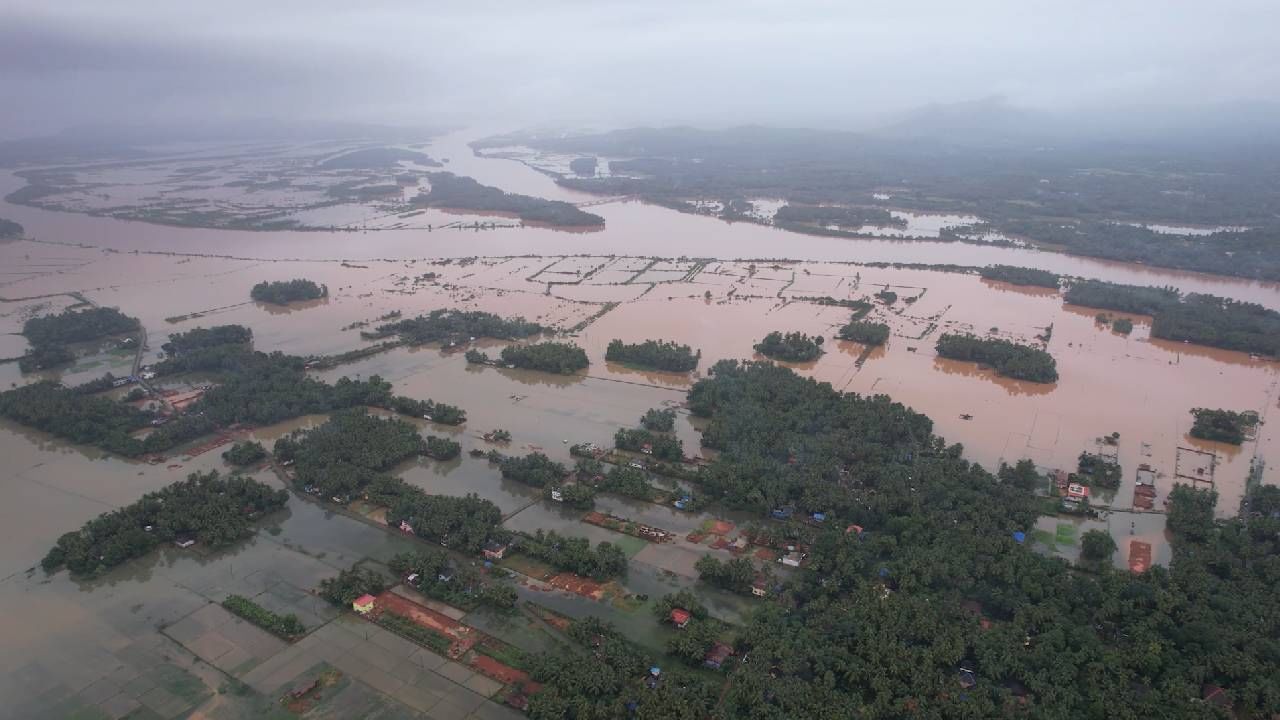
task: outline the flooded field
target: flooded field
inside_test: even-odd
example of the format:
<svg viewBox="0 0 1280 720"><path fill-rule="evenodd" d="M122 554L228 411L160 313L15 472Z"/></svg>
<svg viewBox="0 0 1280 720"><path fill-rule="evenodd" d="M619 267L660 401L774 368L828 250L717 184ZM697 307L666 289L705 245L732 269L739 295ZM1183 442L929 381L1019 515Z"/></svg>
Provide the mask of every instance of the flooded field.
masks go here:
<svg viewBox="0 0 1280 720"><path fill-rule="evenodd" d="M1132 539L1152 544L1154 563L1169 562L1162 503L1175 482L1213 483L1221 516L1235 513L1252 466L1266 483L1276 483L1277 430L1265 422L1280 401L1280 364L1238 353L1150 339L1148 318L1133 315L1134 331L1122 336L1096 320L1097 311L1065 305L1059 292L983 281L977 275L874 265L881 262L1025 265L1128 283L1171 285L1280 307L1280 290L1273 285L1086 260L1030 250L955 244L824 238L786 233L753 223L732 224L633 202L594 206L608 224L601 233L575 234L540 228L424 229L422 217L364 232L247 231L183 228L4 204L0 214L23 223L32 239L0 245L0 360L24 353L23 320L89 301L137 316L147 331L150 360L170 333L232 322L252 327L256 349L325 356L371 345L361 334L395 312L406 318L446 306L520 316L562 329L589 355L591 367L574 377L470 365L457 349L403 346L314 374L323 380L381 375L407 396L457 404L469 414L463 427L416 421L424 431L460 441L464 457L450 462L411 460L395 474L430 493L479 496L495 502L513 530L545 529L619 543L632 559L620 596L659 596L696 583L692 563L711 548L683 539L710 519L741 525L752 519L715 509L698 514L602 494L596 509L674 532L679 539L656 546L582 521L582 513L541 499L539 490L502 479L496 467L466 451L543 452L568 464L570 443L612 444L612 435L653 407L677 409L676 431L689 455L699 455L699 432L682 405L688 388L718 359L756 358L753 347L770 330L801 331L826 337L824 356L793 369L845 391L886 394L933 418L936 431L989 469L1027 457L1044 470L1074 470L1077 457L1116 432L1121 487L1095 500L1106 511L1096 520L1043 517L1035 535L1043 550L1074 558L1080 533L1107 528L1117 539L1116 566L1126 567ZM0 554L0 609L10 615L38 603L39 616L0 624L0 697L30 698L29 704L0 708L0 717L38 717L50 708L147 709L167 718L199 707L210 717L254 717L258 709L217 690L233 679L269 693L320 663L337 663L320 641L285 648L229 622L208 604L236 591L291 610L348 648L376 645L308 593L318 581L361 559L384 561L413 542L373 524L295 497L249 541L211 557L168 548L87 584L32 569L61 533L200 469L227 469L218 452L175 457L164 466L127 461L0 421L6 539ZM937 358L933 344L943 332L967 332L1044 345L1058 362L1059 381L1048 385L1008 380L971 364ZM353 675L351 694L374 688L408 707L443 702L438 716L500 717L482 682L442 664L385 686L387 675ZM422 150L454 171L510 191L575 202L589 201L518 161L473 156L464 134L442 137ZM605 616L650 647L662 641L648 612L530 583L519 586L520 596L572 617ZM689 375L643 371L604 361L605 347L614 340L669 339L701 350L699 370ZM887 289L900 297L894 305L877 304L868 318L891 326L889 342L874 350L832 338L850 311L814 298L861 299ZM1255 438L1238 447L1199 441L1188 436L1194 407L1256 411L1264 422ZM129 367L131 356L105 345L80 349L76 363L62 372L21 374L13 361L0 364L3 387L54 377L74 384ZM251 302L248 291L257 282L305 277L330 287L327 299L281 307ZM1134 487L1140 465L1152 468L1157 495L1152 512L1133 510ZM717 618L736 620L751 601L699 588ZM264 444L326 419L310 416L250 431ZM481 435L497 427L511 431L510 444L488 444ZM2 193L22 184L12 176L0 180ZM492 355L504 343L478 341Z"/></svg>

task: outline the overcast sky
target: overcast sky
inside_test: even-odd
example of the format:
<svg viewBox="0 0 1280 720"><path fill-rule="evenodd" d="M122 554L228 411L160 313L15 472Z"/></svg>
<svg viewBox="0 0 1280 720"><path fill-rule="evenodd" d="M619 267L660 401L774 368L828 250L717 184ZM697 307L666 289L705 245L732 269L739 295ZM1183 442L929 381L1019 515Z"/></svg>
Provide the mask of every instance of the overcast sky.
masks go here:
<svg viewBox="0 0 1280 720"><path fill-rule="evenodd" d="M917 106L1000 95L1017 106L1056 110L1105 107L1280 100L1280 0L1052 0L783 1L551 0L433 2L421 0L220 0L213 2L130 0L0 0L0 137L45 134L75 124L257 117L415 124L447 123L609 125L640 123L740 124L745 123L865 127Z"/></svg>

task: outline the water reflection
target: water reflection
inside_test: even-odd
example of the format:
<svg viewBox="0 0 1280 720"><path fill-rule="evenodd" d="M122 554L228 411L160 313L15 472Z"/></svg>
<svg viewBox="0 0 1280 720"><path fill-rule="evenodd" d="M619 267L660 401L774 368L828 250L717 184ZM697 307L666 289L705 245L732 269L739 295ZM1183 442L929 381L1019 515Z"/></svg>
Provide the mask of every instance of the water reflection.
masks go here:
<svg viewBox="0 0 1280 720"><path fill-rule="evenodd" d="M256 301L253 303L257 308L266 312L272 315L287 315L311 309L328 305L330 301L329 296L308 300L296 301L283 305L268 302Z"/></svg>
<svg viewBox="0 0 1280 720"><path fill-rule="evenodd" d="M937 370L949 375L955 375L980 378L1000 387L1011 396L1037 396L1048 395L1058 388L1058 383L1039 383L1020 380L999 376L994 369L982 366L977 363L950 359L935 356L932 366Z"/></svg>
<svg viewBox="0 0 1280 720"><path fill-rule="evenodd" d="M981 283L991 289L1000 292L1014 293L1034 297L1048 297L1060 295L1060 291L1056 289L1044 287L1017 284L985 278L980 278Z"/></svg>

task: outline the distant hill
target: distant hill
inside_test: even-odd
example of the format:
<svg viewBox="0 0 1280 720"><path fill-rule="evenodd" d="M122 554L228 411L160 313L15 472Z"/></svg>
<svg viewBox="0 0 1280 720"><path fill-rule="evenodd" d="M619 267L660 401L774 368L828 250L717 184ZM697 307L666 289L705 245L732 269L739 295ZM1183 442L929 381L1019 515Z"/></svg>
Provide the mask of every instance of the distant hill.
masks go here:
<svg viewBox="0 0 1280 720"><path fill-rule="evenodd" d="M974 100L947 104L931 104L904 113L895 121L868 133L869 137L893 141L927 139L960 144L1032 144L1048 142L1080 146L1121 144L1134 146L1277 145L1280 137L1280 104L1265 102L1239 103L1210 103L1174 106L1122 106L1064 111L1035 110L1017 106L999 95Z"/></svg>

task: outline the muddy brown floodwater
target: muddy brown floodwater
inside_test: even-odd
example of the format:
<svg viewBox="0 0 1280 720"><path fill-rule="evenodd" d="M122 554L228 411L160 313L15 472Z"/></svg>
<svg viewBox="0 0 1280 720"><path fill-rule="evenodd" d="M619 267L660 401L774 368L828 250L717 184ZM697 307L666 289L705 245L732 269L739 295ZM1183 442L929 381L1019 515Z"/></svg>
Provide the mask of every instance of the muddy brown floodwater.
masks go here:
<svg viewBox="0 0 1280 720"><path fill-rule="evenodd" d="M467 365L461 352L434 347L402 347L315 374L322 379L380 374L406 395L461 405L469 419L460 429L416 421L427 432L454 437L468 450L541 451L566 463L571 442L609 444L617 428L634 425L649 407L680 407L691 384L720 358L755 358L752 346L771 330L815 332L828 338L822 358L793 368L843 391L885 394L932 417L936 431L988 468L1028 457L1043 469L1073 469L1078 455L1113 433L1124 474L1119 490L1096 499L1113 510L1096 520L1042 518L1036 537L1054 552L1073 558L1079 533L1094 526L1110 529L1120 546L1115 565L1126 567L1132 539L1153 544L1156 563L1170 560L1161 508L1173 483L1196 477L1193 462L1212 455L1219 515L1235 513L1252 465L1276 454L1277 363L1237 353L1150 339L1148 318L1138 316L1128 337L1095 322L1096 311L1064 305L1060 294L931 270L870 267L866 262L1006 263L1131 283L1169 285L1280 306L1280 291L1273 285L1080 259L1049 253L958 244L819 238L688 215L632 202L597 206L609 227L584 235L530 227L479 231L392 229L361 233L224 231L176 228L0 204L0 215L22 222L35 240L0 244L0 356L23 352L22 320L73 304L72 292L142 319L153 354L171 332L235 322L253 328L256 348L307 355L336 353L369 345L359 334L393 311L407 317L442 307L485 310L570 329L593 363L577 377ZM88 585L30 570L61 533L199 469L225 468L217 451L156 466L126 461L0 421L3 546L0 557L0 652L0 698L22 697L24 704L0 708L0 717L35 717L69 698L79 707L206 707L225 670L249 678L252 672L194 660L224 642L265 658L270 642L172 636L160 631L232 592L250 593L328 624L307 589L359 558L387 559L411 541L297 498L248 543L211 557L165 549ZM489 462L465 456L453 462L413 461L395 472L433 494L477 494L498 504L512 529L548 529L621 543L633 557L625 591L654 596L693 584L692 562L707 549L683 542L648 547L580 520L580 514L541 500L536 490L504 480ZM1057 359L1060 379L1051 386L1007 380L974 365L935 357L938 334L963 331L1034 343L1052 327L1046 349ZM427 153L449 159L448 169L509 190L571 201L585 199L516 161L472 157L464 133L438 138ZM614 340L670 339L702 350L700 370L689 375L642 371L604 361L605 347ZM877 305L869 318L891 326L890 342L873 350L831 338L850 312L809 302L804 297L863 298L886 287L900 296L894 306ZM1239 447L1196 441L1187 436L1195 406L1257 411L1264 421L1256 437ZM648 644L654 642L651 618L565 593L521 586L521 595L570 615L608 617ZM750 520L730 513L691 514L615 497L601 497L599 509L684 534L708 519ZM85 348L76 364L60 372L22 375L13 362L0 364L3 387L50 377L81 383L129 360L105 345ZM281 308L248 301L255 282L304 277L329 285L328 299ZM1132 496L1139 465L1154 469L1157 493L1154 512L1132 511ZM162 656L183 672L158 693L135 679L153 672ZM315 415L252 431L264 443L326 419ZM734 620L747 605L740 599L707 592L713 613ZM699 453L697 424L680 408L676 428L689 454ZM513 433L510 445L491 445L480 436L497 427ZM799 257L803 262L739 261L751 257ZM476 345L495 353L504 343L482 339ZM1278 472L1266 465L1261 481L1274 484ZM17 178L6 177L0 191L16 188Z"/></svg>

